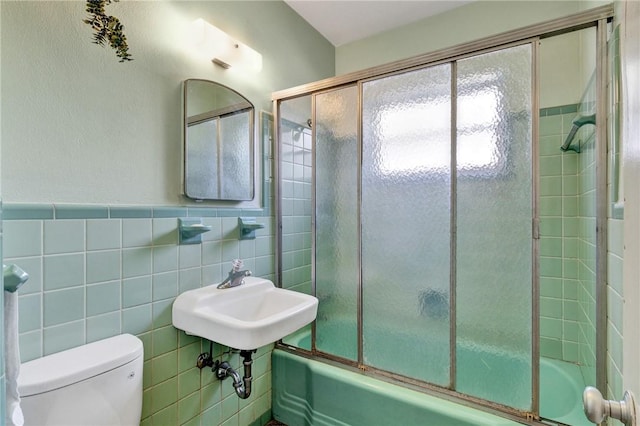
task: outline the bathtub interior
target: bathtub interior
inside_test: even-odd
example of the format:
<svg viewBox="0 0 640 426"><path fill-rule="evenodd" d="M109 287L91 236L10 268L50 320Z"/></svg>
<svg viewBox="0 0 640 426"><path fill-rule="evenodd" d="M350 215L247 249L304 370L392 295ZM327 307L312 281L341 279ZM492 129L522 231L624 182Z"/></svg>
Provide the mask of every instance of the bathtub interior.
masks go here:
<svg viewBox="0 0 640 426"><path fill-rule="evenodd" d="M582 403L582 392L585 386L585 382L579 366L573 363L542 357L540 361L540 415L544 418L553 419L554 421L574 426L585 426L592 425L584 415Z"/></svg>

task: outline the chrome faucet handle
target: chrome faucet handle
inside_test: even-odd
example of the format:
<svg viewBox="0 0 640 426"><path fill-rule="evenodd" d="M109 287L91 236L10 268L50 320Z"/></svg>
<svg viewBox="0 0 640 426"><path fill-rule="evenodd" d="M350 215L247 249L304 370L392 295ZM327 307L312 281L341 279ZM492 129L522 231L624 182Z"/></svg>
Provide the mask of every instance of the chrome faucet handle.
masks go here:
<svg viewBox="0 0 640 426"><path fill-rule="evenodd" d="M244 277L250 276L252 275L251 271L247 270L240 270L243 266L243 261L239 259L234 259L232 262L232 268L229 272L228 276L222 283L217 286L218 289L223 289L240 286L244 283Z"/></svg>
<svg viewBox="0 0 640 426"><path fill-rule="evenodd" d="M243 261L240 259L234 259L232 262L232 271L230 272L238 272L244 265L243 266Z"/></svg>

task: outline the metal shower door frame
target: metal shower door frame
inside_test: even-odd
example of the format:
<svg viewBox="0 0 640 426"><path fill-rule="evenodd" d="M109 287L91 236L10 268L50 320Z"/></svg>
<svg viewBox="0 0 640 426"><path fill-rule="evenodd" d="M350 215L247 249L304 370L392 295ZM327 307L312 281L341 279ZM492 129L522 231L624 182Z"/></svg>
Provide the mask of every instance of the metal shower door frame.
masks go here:
<svg viewBox="0 0 640 426"><path fill-rule="evenodd" d="M282 274L282 261L281 257L282 237L281 193L279 171L280 149L279 107L281 102L303 96L311 95L312 115L315 119L315 94L358 84L358 115L357 132L359 156L358 173L358 226L361 226L362 122L362 86L363 82L447 62L452 63L454 73L456 60L516 45L531 43L532 49L532 255L532 411L527 413L436 386L365 366L363 361L362 334L362 233L359 232L358 248L360 261L359 270L357 318L358 324L358 361L355 362L317 351L315 345L315 322L312 329L312 341L311 352L296 347L296 352L340 362L352 367L373 372L427 390L469 406L479 407L504 414L519 421L524 417L531 421L539 420L539 205L539 161L538 157L539 109L538 81L539 77L539 51L536 40L550 37L590 27L597 28L596 65L597 116L604 117L607 111L606 80L607 48L607 23L613 18L613 5L607 5L576 14L445 49L340 76L330 78L273 93L274 109L274 132L277 138L275 153L276 211L277 228L276 243L276 274L279 285ZM596 201L597 248L596 257L597 301L596 324L596 365L597 386L602 389L606 388L607 310L606 296L607 258L607 171L607 126L597 126ZM455 221L451 221L451 289L450 345L455 348L456 331L455 310ZM312 251L315 254L315 166L312 178ZM452 98L452 164L455 164L455 115L456 101ZM450 380L453 388L455 377L455 349L451 357ZM452 169L452 200L455 196L456 185L455 169ZM315 267L312 261L312 285L315 293ZM455 199L451 205L451 218L455 215ZM452 77L452 90L455 89L455 78ZM315 129L312 127L312 137L315 142ZM315 165L315 145L313 151L313 164ZM287 350L287 345L278 344Z"/></svg>

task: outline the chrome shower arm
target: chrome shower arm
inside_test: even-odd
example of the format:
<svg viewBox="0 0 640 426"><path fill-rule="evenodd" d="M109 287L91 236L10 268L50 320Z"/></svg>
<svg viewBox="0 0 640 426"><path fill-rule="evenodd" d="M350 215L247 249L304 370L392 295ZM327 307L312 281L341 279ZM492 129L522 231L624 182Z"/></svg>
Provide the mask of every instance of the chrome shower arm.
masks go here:
<svg viewBox="0 0 640 426"><path fill-rule="evenodd" d="M595 114L585 116L581 116L573 120L573 125L565 141L560 149L563 151L572 150L578 153L580 152L580 147L571 146L573 140L579 128L586 124L596 124L596 119Z"/></svg>

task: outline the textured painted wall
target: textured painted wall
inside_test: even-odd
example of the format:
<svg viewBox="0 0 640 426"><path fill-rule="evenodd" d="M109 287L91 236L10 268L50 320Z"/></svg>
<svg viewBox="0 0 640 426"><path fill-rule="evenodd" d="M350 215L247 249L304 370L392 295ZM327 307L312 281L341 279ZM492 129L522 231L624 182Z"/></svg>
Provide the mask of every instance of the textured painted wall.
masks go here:
<svg viewBox="0 0 640 426"><path fill-rule="evenodd" d="M370 67L475 40L532 24L568 15L580 11L580 2L565 1L542 2L538 1L477 1L433 17L429 18L358 41L336 47L336 74L340 75L348 72Z"/></svg>
<svg viewBox="0 0 640 426"><path fill-rule="evenodd" d="M270 93L274 91L332 76L334 72L334 47L284 3L255 1L121 2L110 5L107 10L122 20L134 61L120 64L111 49L104 49L91 43L91 29L81 21L85 16L84 1L51 2L3 1L2 18L2 90L3 184L3 194L6 201L19 202L172 205L188 202L181 195L181 82L187 78L210 79L232 87L250 99L258 110L271 110ZM200 17L221 28L262 53L264 66L260 74L250 75L224 70L193 55L186 37L189 23Z"/></svg>
<svg viewBox="0 0 640 426"><path fill-rule="evenodd" d="M182 79L191 78L210 79L229 86L248 96L258 110L271 110L270 92L334 75L334 48L283 2L119 2L107 9L122 20L134 62L120 64L112 51L91 44L91 30L83 23L85 2L2 2L1 20L2 100L2 158L14 160L3 163L2 187L5 198L6 258L29 272L31 279L21 292L20 343L23 360L29 360L112 335L128 332L141 337L145 346L143 425L209 424L264 424L270 417L270 347L261 348L255 359L253 396L240 402L228 381L220 383L208 370L194 368L196 355L208 349L208 342L186 335L171 326L171 305L177 294L185 290L220 281L230 266L230 258L241 257L256 275L274 278L273 212L259 200L241 210L232 204L190 203L180 195ZM263 72L250 76L223 70L190 54L185 39L185 25L200 16L263 53ZM177 217L202 215L213 228L201 246L177 245ZM265 226L255 241L237 241L237 216L256 216ZM265 179L263 196L268 200L272 190L268 165L256 172ZM224 348L214 345L214 352L239 367L238 355L223 355Z"/></svg>

